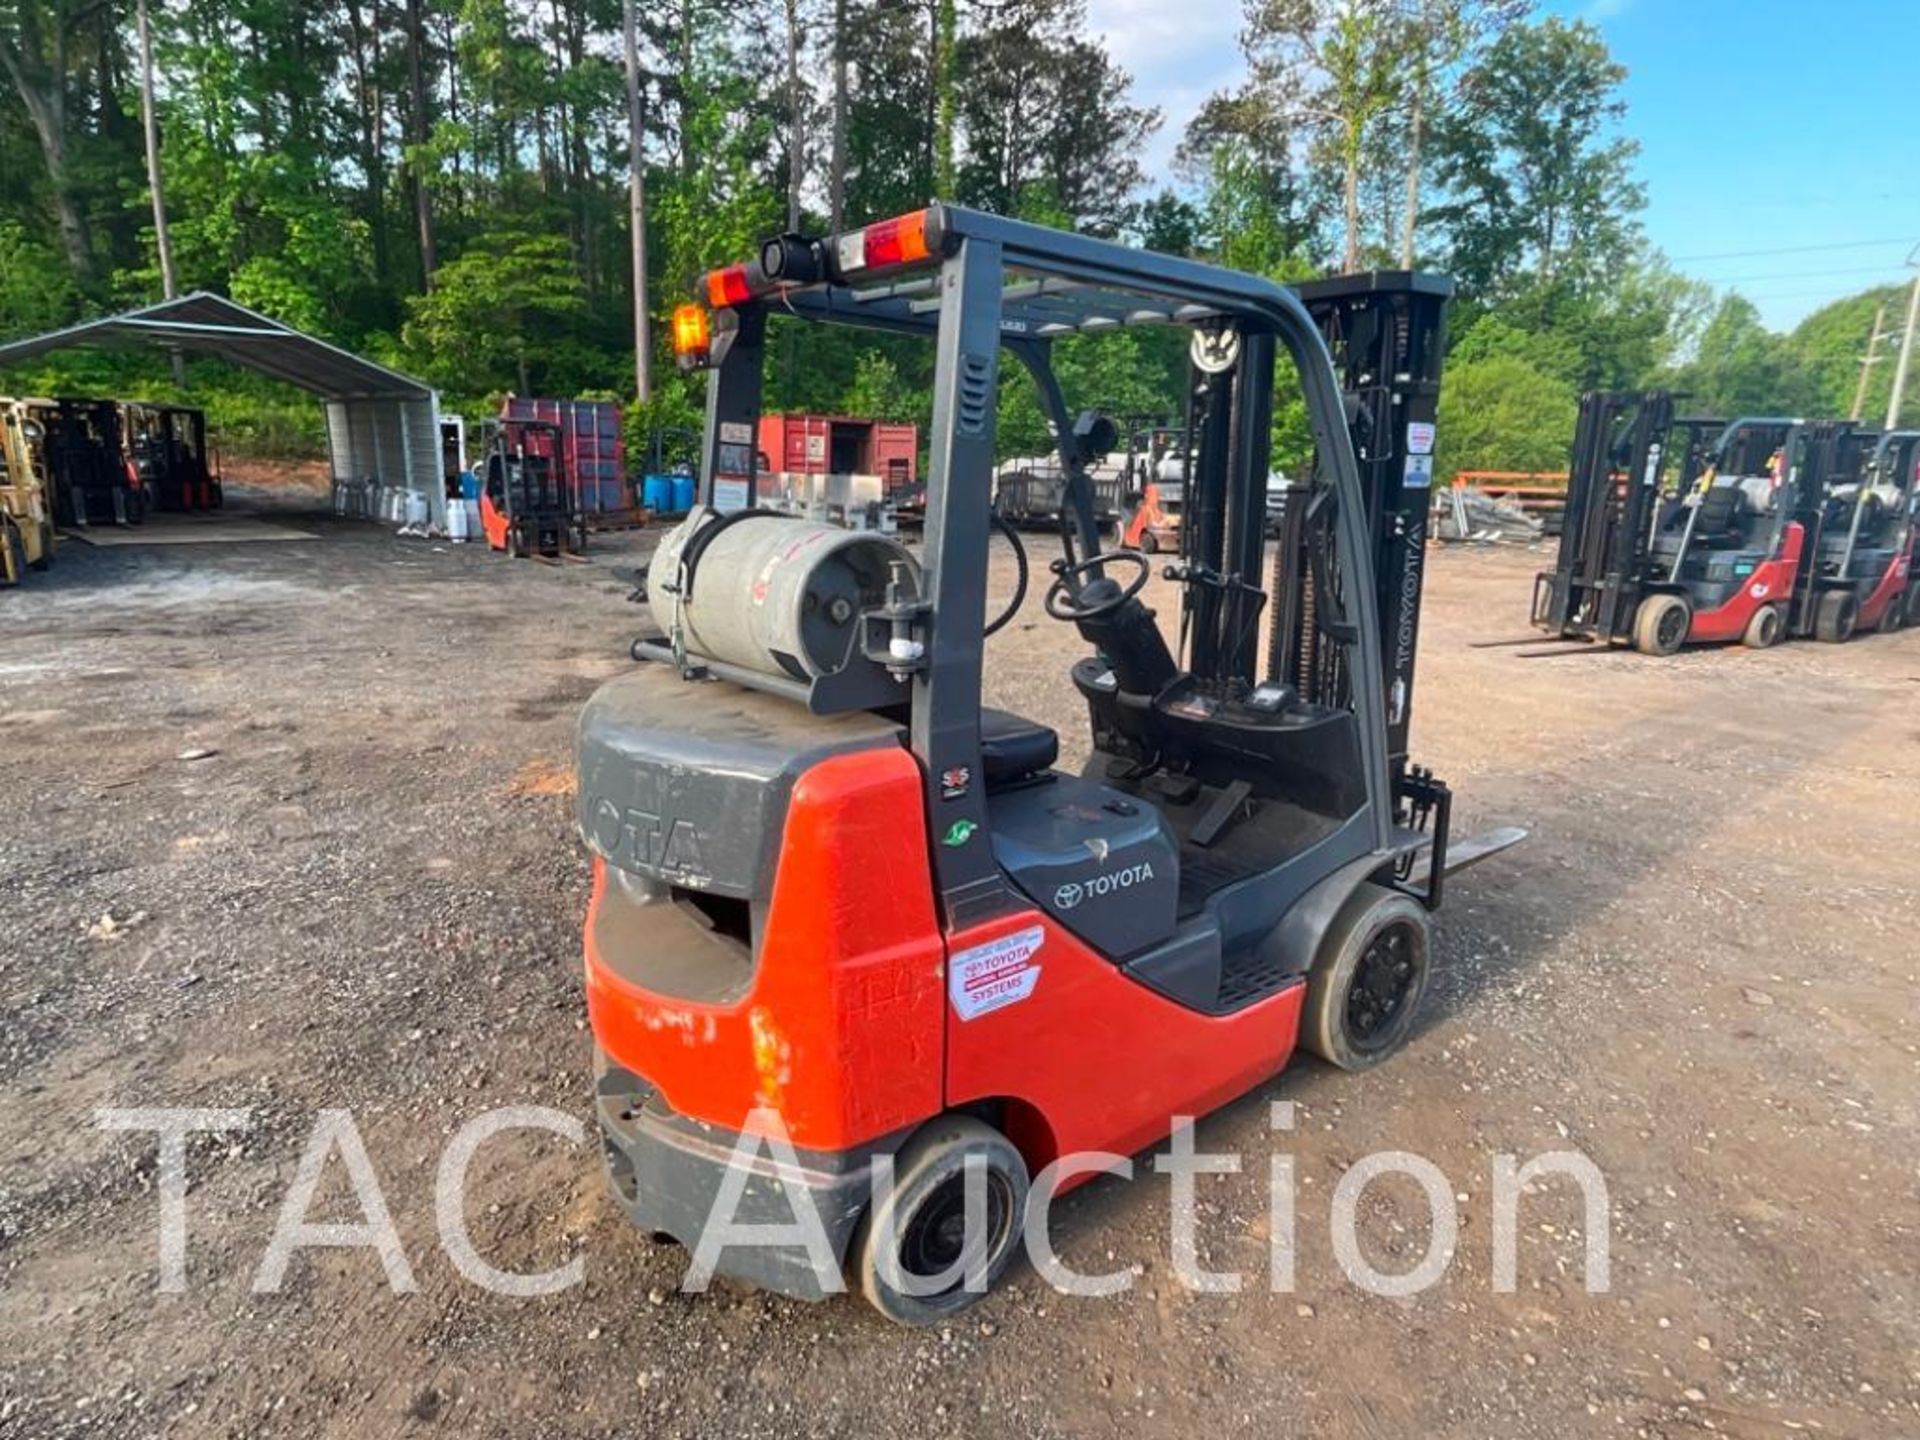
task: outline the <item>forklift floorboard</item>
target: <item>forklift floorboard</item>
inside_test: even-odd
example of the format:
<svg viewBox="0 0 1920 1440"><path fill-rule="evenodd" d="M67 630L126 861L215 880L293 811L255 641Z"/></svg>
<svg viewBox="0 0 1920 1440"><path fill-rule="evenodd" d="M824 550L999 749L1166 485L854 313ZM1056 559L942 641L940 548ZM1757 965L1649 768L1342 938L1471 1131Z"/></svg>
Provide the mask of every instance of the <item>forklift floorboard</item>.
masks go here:
<svg viewBox="0 0 1920 1440"><path fill-rule="evenodd" d="M1189 805L1164 807L1181 841L1181 872L1178 914L1183 920L1198 912L1221 889L1271 869L1315 845L1338 829L1340 822L1304 808L1273 799L1248 801L1249 810L1227 826L1208 847L1191 843L1191 831L1206 816L1210 791Z"/></svg>

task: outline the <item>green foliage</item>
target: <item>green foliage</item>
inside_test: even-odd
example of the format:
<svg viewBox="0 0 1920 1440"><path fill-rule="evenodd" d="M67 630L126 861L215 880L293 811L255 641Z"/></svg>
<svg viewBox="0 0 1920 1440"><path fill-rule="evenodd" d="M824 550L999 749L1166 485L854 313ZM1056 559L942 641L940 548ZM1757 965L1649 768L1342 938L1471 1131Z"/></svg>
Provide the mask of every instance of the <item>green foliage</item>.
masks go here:
<svg viewBox="0 0 1920 1440"><path fill-rule="evenodd" d="M60 327L79 317L80 294L63 259L54 250L16 222L0 220L0 335L31 334Z"/></svg>
<svg viewBox="0 0 1920 1440"><path fill-rule="evenodd" d="M1462 470L1565 472L1579 400L1572 385L1516 355L1495 353L1479 358L1454 358L1446 371L1437 420L1436 478L1443 482Z"/></svg>
<svg viewBox="0 0 1920 1440"><path fill-rule="evenodd" d="M1882 340L1876 364L1868 372L1862 403L1862 417L1873 424L1884 420L1892 386L1895 352L1908 298L1907 287L1888 286L1834 302L1810 315L1786 339L1803 384L1808 414L1849 415L1856 396L1877 308L1886 306ZM1920 418L1920 374L1911 375L1903 406L1903 425Z"/></svg>
<svg viewBox="0 0 1920 1440"><path fill-rule="evenodd" d="M1452 273L1471 291L1492 298L1531 288L1548 316L1564 284L1579 289L1607 282L1633 254L1644 193L1630 170L1639 145L1618 131L1626 112L1618 91L1626 76L1592 25L1552 18L1507 28L1462 79L1460 104L1435 128L1436 174L1451 196L1432 216L1450 233Z"/></svg>
<svg viewBox="0 0 1920 1440"><path fill-rule="evenodd" d="M586 301L563 236L506 232L483 236L467 252L441 269L431 292L409 298L404 341L428 377L457 395L476 395L498 385L502 375L515 377L521 393L539 394L578 387L582 380L574 331L586 312Z"/></svg>

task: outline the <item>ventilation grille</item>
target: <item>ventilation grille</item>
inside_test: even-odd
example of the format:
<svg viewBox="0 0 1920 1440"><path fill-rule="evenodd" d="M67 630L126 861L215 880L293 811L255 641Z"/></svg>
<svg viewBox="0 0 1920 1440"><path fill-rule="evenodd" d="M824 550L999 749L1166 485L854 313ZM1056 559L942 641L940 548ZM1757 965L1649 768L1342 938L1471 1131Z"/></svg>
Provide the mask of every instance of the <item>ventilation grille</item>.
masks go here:
<svg viewBox="0 0 1920 1440"><path fill-rule="evenodd" d="M993 361L991 357L968 353L961 359L957 431L964 437L977 438L984 434L993 387Z"/></svg>

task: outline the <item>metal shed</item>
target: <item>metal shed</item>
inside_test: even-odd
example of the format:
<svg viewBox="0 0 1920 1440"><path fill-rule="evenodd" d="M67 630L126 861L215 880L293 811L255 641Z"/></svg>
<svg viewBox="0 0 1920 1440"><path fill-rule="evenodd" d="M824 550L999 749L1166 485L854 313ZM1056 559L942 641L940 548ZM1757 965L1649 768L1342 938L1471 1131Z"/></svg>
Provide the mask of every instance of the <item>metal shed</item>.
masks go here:
<svg viewBox="0 0 1920 1440"><path fill-rule="evenodd" d="M196 293L0 346L0 369L51 351L74 346L151 346L169 350L207 353L313 393L325 402L331 470L335 481L371 481L424 493L435 525L446 526L446 499L441 467L438 396L431 387L210 292Z"/></svg>

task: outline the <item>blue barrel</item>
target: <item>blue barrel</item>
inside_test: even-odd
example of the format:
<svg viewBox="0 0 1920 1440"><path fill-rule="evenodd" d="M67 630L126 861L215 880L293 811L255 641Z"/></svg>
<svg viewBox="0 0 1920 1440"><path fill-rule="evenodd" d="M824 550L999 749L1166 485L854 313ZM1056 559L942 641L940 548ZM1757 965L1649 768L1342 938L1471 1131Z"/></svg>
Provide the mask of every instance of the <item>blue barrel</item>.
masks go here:
<svg viewBox="0 0 1920 1440"><path fill-rule="evenodd" d="M650 475L644 478L642 486L642 503L645 508L659 514L673 513L674 505L673 486L670 477Z"/></svg>
<svg viewBox="0 0 1920 1440"><path fill-rule="evenodd" d="M695 482L691 476L674 476L671 483L673 510L677 513L685 513L693 508L695 496Z"/></svg>
<svg viewBox="0 0 1920 1440"><path fill-rule="evenodd" d="M480 496L480 483L476 474L470 470L460 472L459 478L460 498L477 500Z"/></svg>

